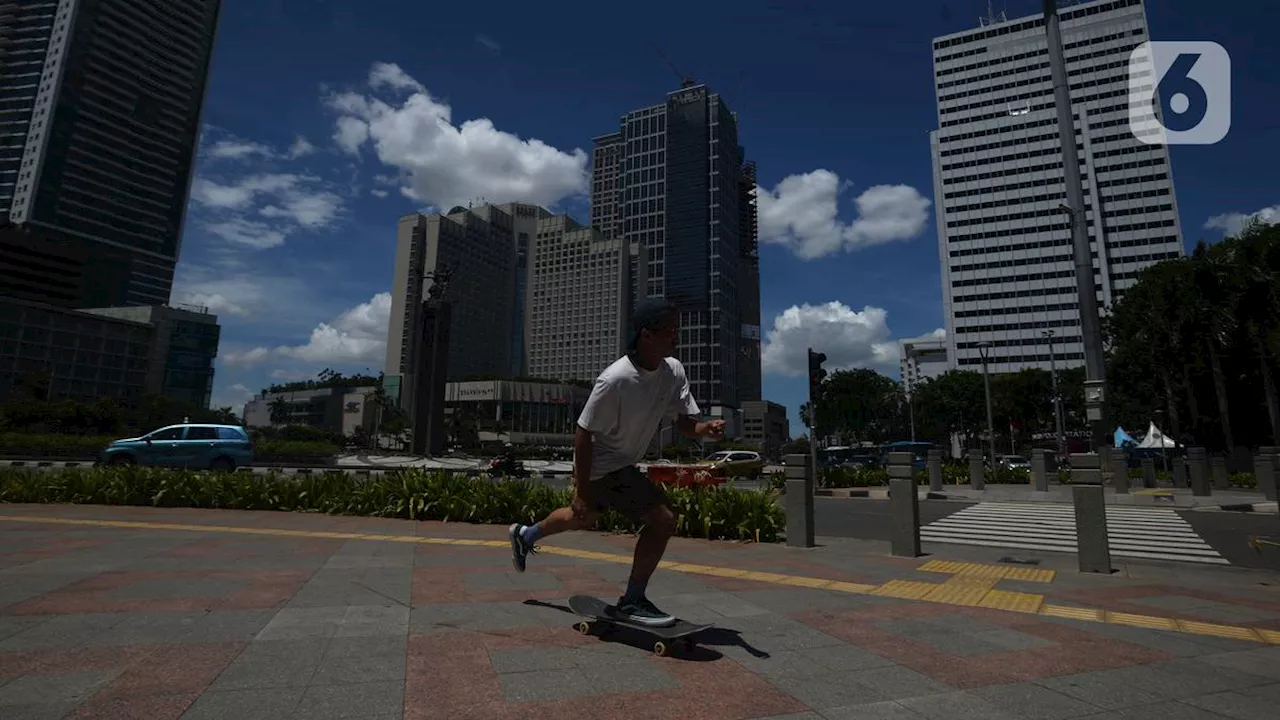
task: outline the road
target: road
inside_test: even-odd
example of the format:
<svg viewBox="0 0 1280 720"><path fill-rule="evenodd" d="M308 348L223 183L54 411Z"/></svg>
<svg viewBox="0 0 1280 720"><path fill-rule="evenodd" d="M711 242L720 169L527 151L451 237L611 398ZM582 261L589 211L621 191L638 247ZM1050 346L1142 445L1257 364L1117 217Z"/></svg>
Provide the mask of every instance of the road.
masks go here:
<svg viewBox="0 0 1280 720"><path fill-rule="evenodd" d="M1167 508L1131 508L1108 506L1108 531L1113 556L1120 559L1137 559L1226 565L1280 571L1280 547L1264 546L1259 554L1249 547L1250 535L1273 536L1280 542L1280 516L1249 513L1182 510ZM920 501L922 540L926 543L938 543L1001 547L1035 553L1075 551L1074 521L1070 505L1055 503L980 503L949 501ZM886 541L892 536L888 500L815 498L815 523L817 535Z"/></svg>
<svg viewBox="0 0 1280 720"><path fill-rule="evenodd" d="M888 500L851 499L816 497L815 502L815 534L822 536L889 541L891 534L891 526ZM974 504L964 502L923 500L919 502L921 526L948 516Z"/></svg>

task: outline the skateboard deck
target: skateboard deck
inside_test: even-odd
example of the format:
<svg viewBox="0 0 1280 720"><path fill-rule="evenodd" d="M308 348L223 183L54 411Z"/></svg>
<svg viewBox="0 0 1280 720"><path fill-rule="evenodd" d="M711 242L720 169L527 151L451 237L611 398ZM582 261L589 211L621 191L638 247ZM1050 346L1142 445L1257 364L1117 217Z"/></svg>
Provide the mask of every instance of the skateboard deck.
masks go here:
<svg viewBox="0 0 1280 720"><path fill-rule="evenodd" d="M691 636L698 632L713 627L713 624L696 624L678 619L673 625L665 627L657 627L631 621L614 615L610 610L612 606L604 601L592 596L584 595L576 595L569 598L569 606L577 614L588 619L578 623L576 627L582 634L591 634L596 623L625 627L645 632L657 637L653 650L659 656L667 656L676 644L682 645L685 650L692 649L696 644Z"/></svg>

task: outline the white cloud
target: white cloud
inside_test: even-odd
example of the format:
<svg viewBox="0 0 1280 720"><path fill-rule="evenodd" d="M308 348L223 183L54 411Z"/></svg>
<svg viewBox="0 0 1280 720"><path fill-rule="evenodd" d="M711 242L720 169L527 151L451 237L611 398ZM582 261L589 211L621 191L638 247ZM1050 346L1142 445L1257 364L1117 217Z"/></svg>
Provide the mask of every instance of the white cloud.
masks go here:
<svg viewBox="0 0 1280 720"><path fill-rule="evenodd" d="M211 408L217 408L230 407L232 411L238 415L243 412L244 405L256 394L242 383L235 383L228 387L215 390L210 403Z"/></svg>
<svg viewBox="0 0 1280 720"><path fill-rule="evenodd" d="M892 340L886 310L869 306L856 312L842 302L832 301L821 305L792 306L774 318L773 328L766 335L762 352L762 370L767 374L790 376L803 376L807 374L807 349L812 347L815 351L825 353L828 359L823 367L829 370L857 368L888 368L898 365L899 345Z"/></svg>
<svg viewBox="0 0 1280 720"><path fill-rule="evenodd" d="M302 136L297 136L294 143L289 150L288 155L291 159L294 159L312 154L316 151L315 146Z"/></svg>
<svg viewBox="0 0 1280 720"><path fill-rule="evenodd" d="M184 262L178 266L173 295L173 302L206 307L221 318L235 317L237 325L248 323L266 324L276 331L288 327L305 328L312 320L318 300L313 277L307 272L272 274L259 270L230 253L222 256L215 255L206 263Z"/></svg>
<svg viewBox="0 0 1280 720"><path fill-rule="evenodd" d="M261 347L223 353L224 362L230 365L251 366L273 358L286 358L312 364L337 365L371 364L380 365L385 358L387 330L391 304L391 293L379 293L369 301L356 306L342 313L330 323L321 323L313 330L307 343L294 346L283 345L273 348Z"/></svg>
<svg viewBox="0 0 1280 720"><path fill-rule="evenodd" d="M1238 235L1243 229L1247 221L1255 218L1266 224L1280 223L1280 203L1249 214L1236 212L1228 213L1212 217L1205 224L1205 229L1220 229L1228 236L1233 237Z"/></svg>
<svg viewBox="0 0 1280 720"><path fill-rule="evenodd" d="M807 260L878 244L912 239L925 230L931 201L907 185L878 185L867 189L854 200L857 217L849 224L839 220L838 196L851 185L829 170L820 169L807 173L785 177L772 191L760 187L758 195L760 237L763 242L786 245L800 258Z"/></svg>
<svg viewBox="0 0 1280 720"><path fill-rule="evenodd" d="M376 197L381 198L386 198L389 194L386 190L376 189L371 189L370 194Z"/></svg>
<svg viewBox="0 0 1280 720"><path fill-rule="evenodd" d="M481 34L475 37L476 42L493 52L501 55L502 48L500 44L495 40L488 36Z"/></svg>
<svg viewBox="0 0 1280 720"><path fill-rule="evenodd" d="M911 342L935 340L946 340L946 332L945 328L938 328L931 332L926 334L910 338L904 338L899 342Z"/></svg>
<svg viewBox="0 0 1280 720"><path fill-rule="evenodd" d="M290 235L300 230L317 230L326 227L338 218L345 202L340 196L328 190L318 177L289 173L259 173L221 182L200 176L192 183L191 200L202 212L200 217L202 228L234 245L258 249L281 246Z"/></svg>
<svg viewBox="0 0 1280 720"><path fill-rule="evenodd" d="M235 247L258 249L278 247L299 230L320 230L334 223L341 215L345 201L330 184L313 174L286 169L299 160L316 152L315 146L303 136L297 135L289 149L279 150L263 143L243 139L216 127L204 126L199 166L190 194L192 223Z"/></svg>
<svg viewBox="0 0 1280 720"><path fill-rule="evenodd" d="M244 159L256 155L264 157L272 157L273 153L269 147L260 143L231 139L223 139L210 146L206 152L209 157L217 159Z"/></svg>
<svg viewBox="0 0 1280 720"><path fill-rule="evenodd" d="M396 171L403 195L422 204L449 208L480 196L493 203L519 201L548 206L569 197L583 194L587 186L587 154L579 148L567 153L536 139L523 139L495 128L490 120L481 118L453 124L451 108L393 63L374 63L367 81L369 91L390 90L396 97L388 100L353 92L336 93L326 99L336 114L334 141L343 151L358 155L369 144L380 162Z"/></svg>

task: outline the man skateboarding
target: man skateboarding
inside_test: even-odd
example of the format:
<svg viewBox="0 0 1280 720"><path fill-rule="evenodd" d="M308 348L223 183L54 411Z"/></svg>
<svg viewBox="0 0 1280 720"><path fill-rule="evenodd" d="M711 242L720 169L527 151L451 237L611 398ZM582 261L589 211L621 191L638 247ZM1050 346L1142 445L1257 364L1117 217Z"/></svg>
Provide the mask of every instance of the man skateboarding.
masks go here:
<svg viewBox="0 0 1280 720"><path fill-rule="evenodd" d="M570 506L554 511L536 525L511 524L509 535L515 568L522 573L537 540L567 531L591 527L604 511L611 508L644 525L635 549L629 585L611 612L620 617L646 626L665 627L677 622L674 617L658 609L646 596L647 583L659 563L677 522L662 490L637 468L664 416L674 418L675 425L686 437L723 437L724 420L698 422L699 408L691 394L685 371L675 354L679 333L679 314L676 307L665 300L653 299L642 302L633 315L629 352L602 371L577 422L574 443L573 498Z"/></svg>

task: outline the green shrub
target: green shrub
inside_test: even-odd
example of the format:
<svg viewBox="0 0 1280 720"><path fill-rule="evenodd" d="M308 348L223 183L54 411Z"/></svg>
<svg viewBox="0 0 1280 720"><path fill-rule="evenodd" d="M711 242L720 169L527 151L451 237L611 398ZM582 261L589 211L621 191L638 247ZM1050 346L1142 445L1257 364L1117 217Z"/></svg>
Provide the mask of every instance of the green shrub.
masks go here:
<svg viewBox="0 0 1280 720"><path fill-rule="evenodd" d="M1256 476L1252 473L1235 473L1230 475L1229 480L1229 485L1233 487L1238 487L1246 489L1256 489L1257 485Z"/></svg>
<svg viewBox="0 0 1280 720"><path fill-rule="evenodd" d="M339 471L308 475L203 472L131 466L47 471L0 468L0 503L58 503L269 510L482 523L536 522L552 510L570 504L570 491L527 480L493 480L440 471L413 469L362 478ZM687 537L776 542L785 526L785 515L773 493L722 487L668 488L668 496L678 518L677 534ZM639 526L611 510L596 525L600 530L634 532Z"/></svg>
<svg viewBox="0 0 1280 720"><path fill-rule="evenodd" d="M254 443L254 462L261 462L321 461L330 459L341 452L341 447L327 442L294 441L286 440L264 440Z"/></svg>
<svg viewBox="0 0 1280 720"><path fill-rule="evenodd" d="M985 479L987 483L996 484L1029 484L1031 480L1031 474L1029 470L1023 469L1003 467L985 469Z"/></svg>
<svg viewBox="0 0 1280 720"><path fill-rule="evenodd" d="M818 487L825 488L857 488L881 486L887 486L889 478L887 470L879 467L830 467L820 469L818 476Z"/></svg>
<svg viewBox="0 0 1280 720"><path fill-rule="evenodd" d="M87 458L96 457L103 448L118 437L52 434L0 433L0 455L14 457L41 458Z"/></svg>

